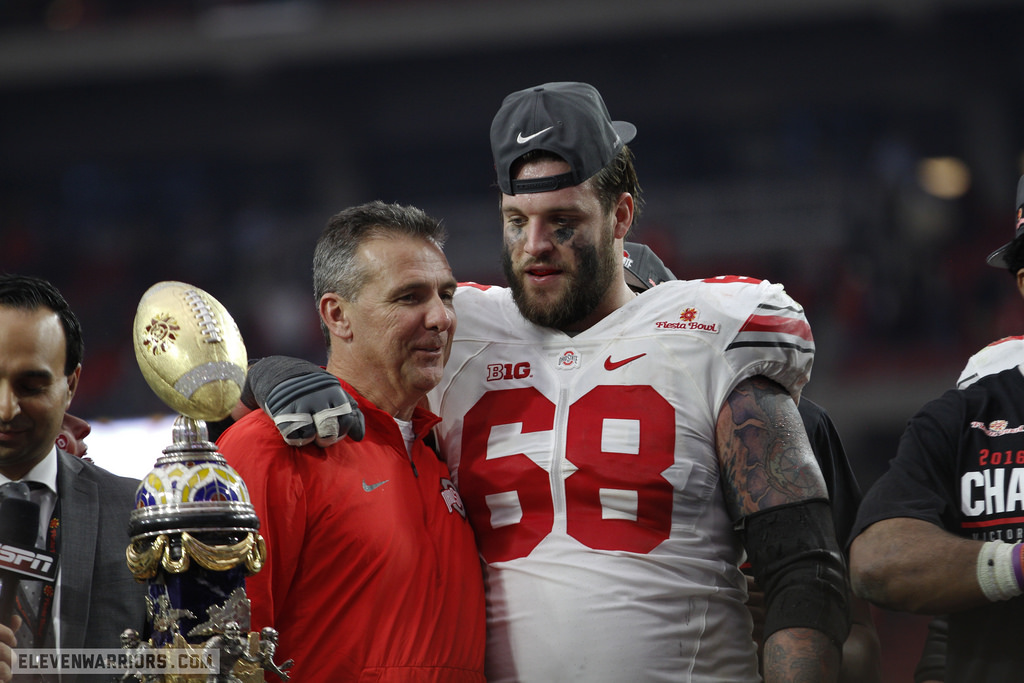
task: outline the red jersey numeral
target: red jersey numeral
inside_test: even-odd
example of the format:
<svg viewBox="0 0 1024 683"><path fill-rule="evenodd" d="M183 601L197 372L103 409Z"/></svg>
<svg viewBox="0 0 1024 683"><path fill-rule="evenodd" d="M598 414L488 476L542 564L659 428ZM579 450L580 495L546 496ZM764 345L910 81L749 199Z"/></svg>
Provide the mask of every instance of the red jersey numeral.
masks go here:
<svg viewBox="0 0 1024 683"><path fill-rule="evenodd" d="M525 454L519 453L487 459L487 448L491 427L495 425L521 423L521 433L545 432L553 430L555 406L534 387L487 392L465 416L463 428L462 459L459 472L459 489L476 532L478 547L488 562L504 561L528 555L550 531L554 517L548 474ZM496 527L492 524L490 512L486 499L490 495L510 491L514 486L522 512L521 520L515 523Z"/></svg>
<svg viewBox="0 0 1024 683"><path fill-rule="evenodd" d="M668 538L671 530L673 487L662 475L674 462L675 439L674 408L650 386L598 386L570 406L566 426L565 458L578 469L565 479L567 533L581 543L595 549L647 553ZM487 392L465 416L460 471L460 491L477 534L478 547L489 564L527 556L552 530L554 515L550 474L523 453L488 454L488 441L492 427L518 424L521 437L554 430L555 405L533 387ZM518 521L492 520L488 497L514 496L521 511ZM635 431L634 437L621 442L631 444L636 452L606 451L602 435L617 428Z"/></svg>

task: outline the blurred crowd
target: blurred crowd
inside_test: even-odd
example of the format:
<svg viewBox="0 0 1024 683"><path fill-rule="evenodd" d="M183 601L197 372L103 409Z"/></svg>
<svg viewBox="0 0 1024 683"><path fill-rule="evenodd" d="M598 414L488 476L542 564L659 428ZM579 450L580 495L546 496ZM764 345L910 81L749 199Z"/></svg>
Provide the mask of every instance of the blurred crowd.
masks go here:
<svg viewBox="0 0 1024 683"><path fill-rule="evenodd" d="M130 330L136 304L147 287L160 280L182 280L206 289L228 306L242 330L251 356L284 353L320 360L324 353L314 314L307 255L328 216L340 207L324 206L302 188L308 183L300 167L252 168L198 163L152 169L84 164L64 172L51 187L13 182L3 196L4 210L0 216L0 271L34 273L52 279L79 311L87 330L86 369L75 410L87 417L114 417L162 410L141 382L130 346ZM783 283L807 309L819 346L815 377L863 379L888 375L913 376L945 369L952 383L965 357L998 336L1020 333L1021 310L1005 280L1011 277L984 265L984 256L1012 234L1011 207L981 205L970 191L958 201L933 199L911 183L888 187L878 183L847 188L830 201L837 209L859 203L858 210L840 218L841 229L826 241L810 235L760 251L745 247L741 235L770 227L775 218L765 209L764 224L711 226L720 235L736 230L736 240L717 240L718 249L703 249L699 216L651 211L642 221L636 238L653 246L679 277L692 278L725 273L751 275ZM471 271L473 279L501 282L498 260L482 245L478 256L466 242L480 241L478 225L461 225L458 218L447 220L456 273ZM648 187L650 196L676 191L664 184ZM740 214L745 222L757 215L754 209Z"/></svg>

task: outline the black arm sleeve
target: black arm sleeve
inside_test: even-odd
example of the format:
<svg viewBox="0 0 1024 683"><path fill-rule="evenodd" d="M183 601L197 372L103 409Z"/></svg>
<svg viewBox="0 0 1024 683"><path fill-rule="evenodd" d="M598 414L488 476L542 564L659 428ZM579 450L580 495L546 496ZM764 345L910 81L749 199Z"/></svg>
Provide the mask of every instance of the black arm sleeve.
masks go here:
<svg viewBox="0 0 1024 683"><path fill-rule="evenodd" d="M740 529L756 580L764 588L766 605L764 636L765 640L776 631L789 628L811 628L826 634L841 651L849 632L850 618L847 598L849 594L845 561L836 540L828 502L820 499L779 506L747 516L741 524Z"/></svg>

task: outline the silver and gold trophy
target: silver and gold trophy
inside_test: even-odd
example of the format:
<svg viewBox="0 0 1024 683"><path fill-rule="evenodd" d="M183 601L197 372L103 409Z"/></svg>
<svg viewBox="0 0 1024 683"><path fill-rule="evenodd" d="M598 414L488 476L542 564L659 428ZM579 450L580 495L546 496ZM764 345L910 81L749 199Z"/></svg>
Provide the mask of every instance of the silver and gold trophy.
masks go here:
<svg viewBox="0 0 1024 683"><path fill-rule="evenodd" d="M184 283L167 281L155 284L141 297L134 323L134 346L138 364L150 388L179 415L173 426L173 440L140 483L129 522L130 543L126 551L127 565L138 581L147 583L147 635L125 629L121 646L150 654L161 649L194 652L199 659L216 651L220 667L208 673L126 673L124 679L168 683L201 680L211 683L254 683L264 681L264 671L272 671L286 681L288 663L279 666L272 661L277 634L272 628L250 633L250 604L245 592L245 577L260 571L267 552L244 481L209 440L206 422L226 419L240 398L248 361L241 334L227 310L207 292Z"/></svg>

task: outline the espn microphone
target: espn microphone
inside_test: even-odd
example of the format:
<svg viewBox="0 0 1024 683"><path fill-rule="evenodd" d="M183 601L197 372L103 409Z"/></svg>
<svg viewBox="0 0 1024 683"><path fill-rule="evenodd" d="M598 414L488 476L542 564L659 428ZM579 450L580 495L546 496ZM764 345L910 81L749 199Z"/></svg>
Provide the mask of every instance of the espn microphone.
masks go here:
<svg viewBox="0 0 1024 683"><path fill-rule="evenodd" d="M6 495L0 503L0 579L3 583L0 587L0 623L10 625L20 582L25 573L16 567L23 565L30 566L37 553L35 546L39 526L40 510L39 504L29 499L27 484L16 483L12 486L6 487Z"/></svg>

